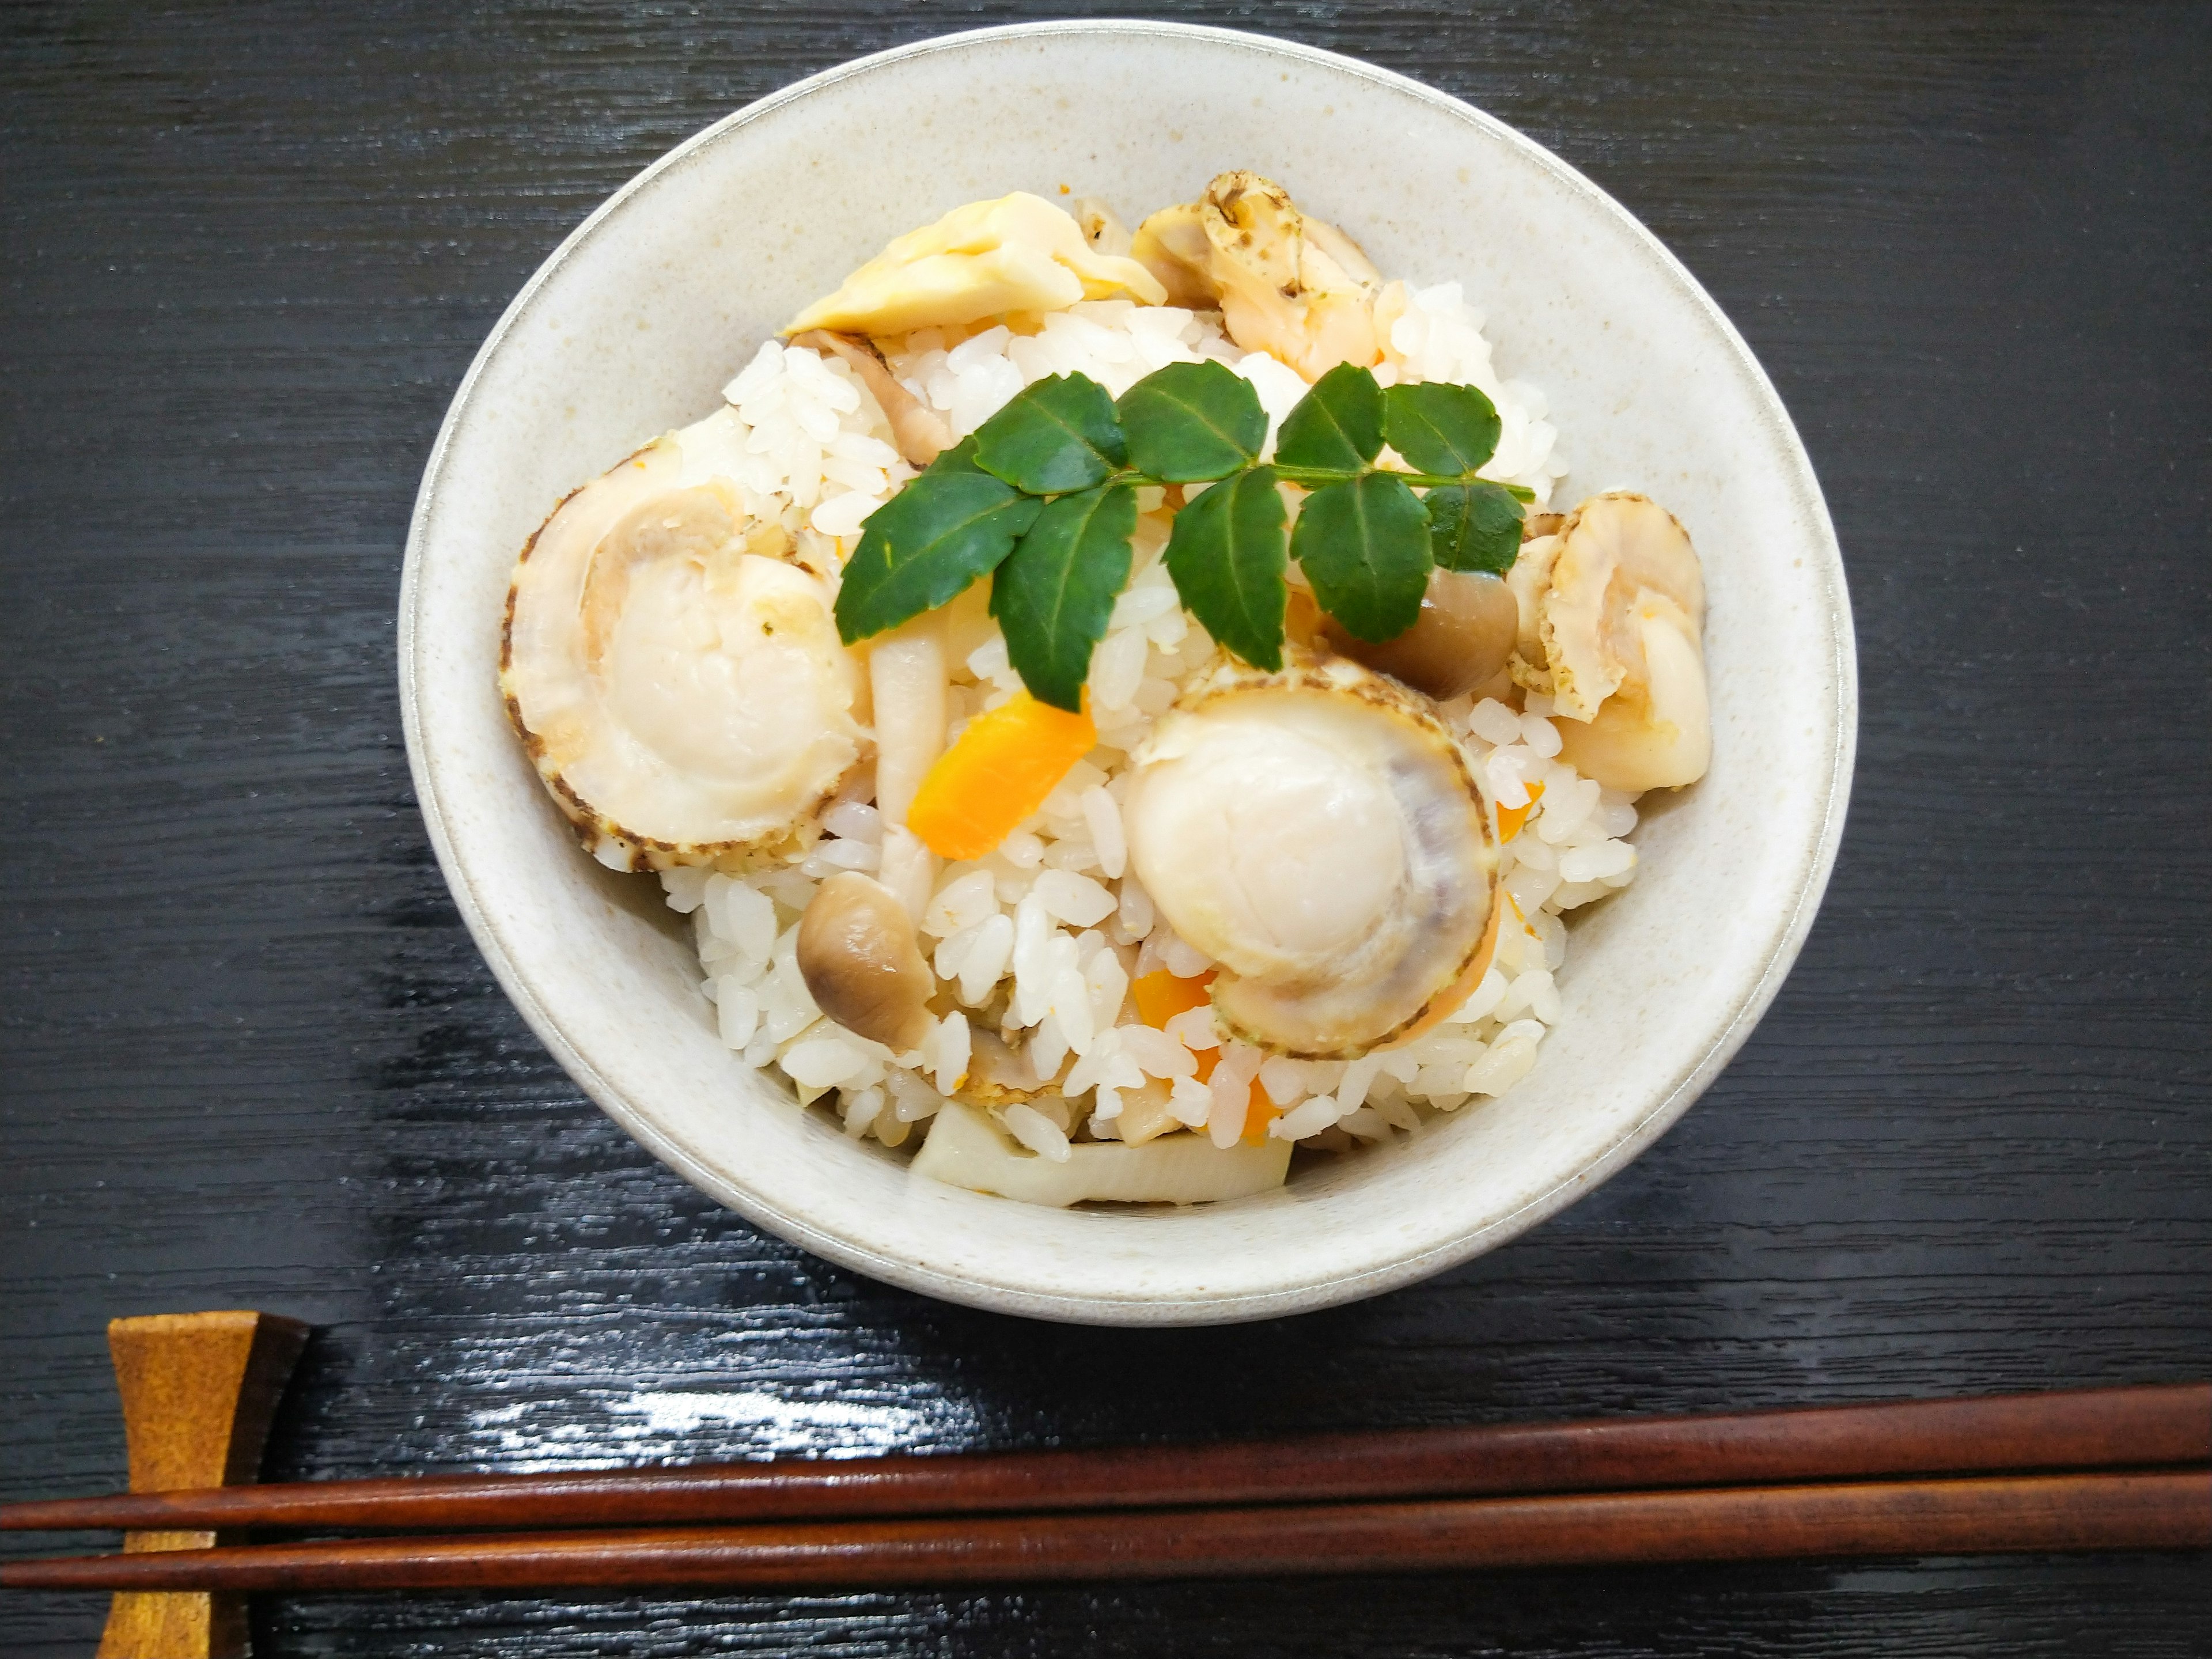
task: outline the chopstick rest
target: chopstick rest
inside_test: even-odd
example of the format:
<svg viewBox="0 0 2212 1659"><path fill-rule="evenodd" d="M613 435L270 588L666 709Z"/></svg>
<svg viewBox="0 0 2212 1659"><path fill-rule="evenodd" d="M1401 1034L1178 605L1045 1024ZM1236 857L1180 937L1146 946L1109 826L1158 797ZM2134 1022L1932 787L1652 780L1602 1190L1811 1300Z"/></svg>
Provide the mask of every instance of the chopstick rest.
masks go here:
<svg viewBox="0 0 2212 1659"><path fill-rule="evenodd" d="M306 1342L310 1327L295 1321L256 1311L215 1311L116 1319L108 1324L109 1344L124 1414L131 1489L140 1493L186 1486L223 1487L257 1478L276 1405ZM98 1651L99 1659L241 1659L250 1652L242 1597L204 1588L166 1590L149 1587L115 1594ZM124 1559L167 1553L202 1552L236 1540L212 1530L173 1526L126 1533Z"/></svg>

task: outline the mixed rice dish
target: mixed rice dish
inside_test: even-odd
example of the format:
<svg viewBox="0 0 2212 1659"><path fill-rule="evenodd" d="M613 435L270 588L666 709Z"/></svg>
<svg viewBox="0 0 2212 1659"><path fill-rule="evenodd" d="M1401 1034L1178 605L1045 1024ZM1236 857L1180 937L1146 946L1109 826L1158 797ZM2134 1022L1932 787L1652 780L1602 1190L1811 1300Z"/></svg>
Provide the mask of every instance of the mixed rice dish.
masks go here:
<svg viewBox="0 0 2212 1659"><path fill-rule="evenodd" d="M968 205L896 240L742 366L714 412L650 444L563 501L522 551L508 600L500 684L526 750L590 854L613 869L653 872L696 930L705 1015L741 1060L935 1180L1039 1204L1225 1200L1281 1185L1299 1159L1352 1155L1512 1090L1560 1018L1570 916L1634 880L1638 797L1697 781L1710 759L1700 562L1671 514L1626 490L1553 509L1567 466L1536 388L1502 376L1462 286L1385 279L1350 238L1255 173L1233 172L1129 229L1099 204L1020 194Z"/></svg>

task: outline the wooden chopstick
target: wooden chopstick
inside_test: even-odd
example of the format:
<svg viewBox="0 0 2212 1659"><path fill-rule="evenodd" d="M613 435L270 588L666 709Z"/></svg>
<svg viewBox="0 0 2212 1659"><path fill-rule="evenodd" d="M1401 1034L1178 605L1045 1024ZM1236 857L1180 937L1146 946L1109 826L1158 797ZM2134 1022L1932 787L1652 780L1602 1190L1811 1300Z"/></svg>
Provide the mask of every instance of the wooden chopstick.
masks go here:
<svg viewBox="0 0 2212 1659"><path fill-rule="evenodd" d="M258 1486L20 1503L0 1507L0 1528L177 1530L252 1528L434 1530L665 1525L901 1516L1291 1504L1811 1481L1871 1477L2172 1465L2212 1459L2212 1382L1740 1413L1340 1434L1281 1441L984 1455L907 1455L540 1474L434 1476Z"/></svg>
<svg viewBox="0 0 2212 1659"><path fill-rule="evenodd" d="M513 1589L644 1587L868 1586L1346 1573L1699 1560L2212 1547L2212 1468L2183 1471L1565 1495L1431 1502L898 1519L794 1525L318 1541L30 1561L0 1566L0 1588L142 1590Z"/></svg>

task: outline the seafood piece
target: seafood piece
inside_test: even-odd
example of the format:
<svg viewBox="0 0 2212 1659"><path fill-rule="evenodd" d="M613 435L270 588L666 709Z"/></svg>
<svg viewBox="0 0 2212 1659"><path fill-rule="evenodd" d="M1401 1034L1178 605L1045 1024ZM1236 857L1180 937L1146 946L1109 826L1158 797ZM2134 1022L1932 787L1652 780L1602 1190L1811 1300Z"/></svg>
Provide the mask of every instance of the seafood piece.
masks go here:
<svg viewBox="0 0 2212 1659"><path fill-rule="evenodd" d="M1073 1145L1062 1162L1024 1152L998 1129L985 1112L957 1101L949 1103L933 1117L929 1134L912 1166L915 1174L952 1185L1054 1207L1085 1201L1197 1203L1241 1197L1279 1187L1287 1173L1291 1142L1273 1139L1218 1150L1201 1136L1170 1133L1137 1146L1113 1141Z"/></svg>
<svg viewBox="0 0 2212 1659"><path fill-rule="evenodd" d="M1158 282L1136 260L1096 252L1074 218L1058 206L1026 191L965 205L927 227L896 238L879 254L848 276L837 292L808 307L782 331L788 336L817 329L874 337L897 336L919 328L963 325L1012 312L1057 312L1084 300L1127 296L1146 304L1160 304L1166 296Z"/></svg>
<svg viewBox="0 0 2212 1659"><path fill-rule="evenodd" d="M1164 209L1143 221L1132 238L1131 255L1151 272L1166 290L1168 304L1188 309L1216 309L1219 305L1219 287L1210 273L1213 246L1206 233L1203 204L1194 201Z"/></svg>
<svg viewBox="0 0 2212 1659"><path fill-rule="evenodd" d="M1508 580L1520 607L1513 678L1525 687L1553 695L1565 761L1603 786L1628 792L1686 785L1705 775L1711 757L1710 708L1701 642L1705 606L1702 567L1686 533L1671 514L1639 494L1613 492L1592 497L1566 518L1555 534L1528 543Z"/></svg>
<svg viewBox="0 0 2212 1659"><path fill-rule="evenodd" d="M957 1091L959 1097L979 1104L1000 1107L1014 1103L1027 1103L1059 1092L1056 1082L1038 1077L1025 1051L1011 1046L998 1034L985 1028L972 1032L969 1066Z"/></svg>
<svg viewBox="0 0 2212 1659"><path fill-rule="evenodd" d="M1525 540L1504 580L1516 601L1516 641L1507 665L1513 682L1526 690L1550 694L1552 683L1540 634L1542 601L1559 549L1557 529Z"/></svg>
<svg viewBox="0 0 2212 1659"><path fill-rule="evenodd" d="M1316 635L1334 652L1390 676L1436 701L1448 701L1483 686L1504 671L1516 646L1518 611L1515 596L1499 576L1438 569L1432 570L1418 619L1410 629L1381 643L1359 640L1331 617L1320 616Z"/></svg>
<svg viewBox="0 0 2212 1659"><path fill-rule="evenodd" d="M1267 350L1311 382L1340 362L1372 366L1380 354L1374 307L1383 289L1379 274L1358 246L1334 226L1299 212L1282 186L1248 171L1231 171L1212 179L1199 202L1166 209L1143 222L1133 241L1132 254L1157 276L1172 303L1196 307L1218 305L1230 337L1248 350Z"/></svg>
<svg viewBox="0 0 2212 1659"><path fill-rule="evenodd" d="M1634 607L1634 648L1641 657L1641 668L1586 723L1560 722L1561 758L1602 786L1630 793L1688 785L1703 777L1710 764L1711 746L1709 695L1699 643L1678 609L1646 593Z"/></svg>
<svg viewBox="0 0 2212 1659"><path fill-rule="evenodd" d="M863 693L859 665L838 641L829 585L794 561L781 526L749 518L735 485L713 472L717 449L732 440L728 410L654 441L562 502L522 550L508 597L499 680L510 716L539 775L595 858L615 869L711 865L737 870L810 842L817 814L868 752L868 736L854 714Z"/></svg>
<svg viewBox="0 0 2212 1659"><path fill-rule="evenodd" d="M1147 1077L1140 1085L1121 1092L1121 1109L1112 1121L1113 1137L1132 1146L1141 1145L1186 1127L1176 1114L1170 1097L1170 1085L1165 1080Z"/></svg>
<svg viewBox="0 0 2212 1659"><path fill-rule="evenodd" d="M830 877L819 886L801 917L795 945L796 964L807 989L823 1013L845 1029L902 1054L917 1050L934 1024L926 1004L937 988L934 977L920 950L913 922L901 900L884 885L860 872L845 871Z"/></svg>
<svg viewBox="0 0 2212 1659"><path fill-rule="evenodd" d="M895 442L902 458L917 468L927 467L953 440L943 419L899 382L872 342L823 329L811 329L793 336L789 343L838 357L854 370L875 399L892 432Z"/></svg>
<svg viewBox="0 0 2212 1659"><path fill-rule="evenodd" d="M1137 750L1124 812L1132 863L1156 908L1183 940L1222 964L1211 989L1216 1017L1231 1036L1293 1059L1350 1059L1418 1034L1462 1001L1486 967L1496 931L1496 854L1485 806L1459 745L1415 696L1355 663L1291 647L1285 670L1271 675L1230 664L1210 674L1165 716Z"/></svg>
<svg viewBox="0 0 2212 1659"><path fill-rule="evenodd" d="M1092 249L1102 255L1125 258L1131 254L1133 235L1105 203L1095 198L1077 198L1071 204L1071 212Z"/></svg>

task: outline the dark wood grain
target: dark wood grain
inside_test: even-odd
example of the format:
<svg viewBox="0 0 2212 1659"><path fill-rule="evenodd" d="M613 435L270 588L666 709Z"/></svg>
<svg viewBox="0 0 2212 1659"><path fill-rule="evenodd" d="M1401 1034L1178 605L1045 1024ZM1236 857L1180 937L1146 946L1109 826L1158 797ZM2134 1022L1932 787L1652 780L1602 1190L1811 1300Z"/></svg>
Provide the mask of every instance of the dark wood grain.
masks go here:
<svg viewBox="0 0 2212 1659"><path fill-rule="evenodd" d="M1361 1573L1826 1557L2212 1548L2212 1469L1541 1496L1475 1500L866 1520L824 1522L313 1540L0 1563L0 1589L253 1591L906 1586L1286 1577L1324 1571Z"/></svg>
<svg viewBox="0 0 2212 1659"><path fill-rule="evenodd" d="M679 137L796 76L904 39L1024 15L1013 5L456 3L15 4L0 9L0 1482L8 1496L120 1486L125 1454L100 1332L112 1314L258 1305L322 1325L270 1448L278 1476L1181 1439L2173 1380L2212 1370L2212 856L2205 765L2212 708L2209 17L2202 6L1840 0L1820 7L1213 3L1160 9L1344 49L1469 97L1585 168L1680 253L1746 333L1796 418L1828 492L1853 586L1864 698L1857 783L1835 883L1798 969L1740 1059L1668 1138L1601 1191L1495 1255L1373 1304L1233 1331L1128 1334L1044 1328L920 1301L765 1239L670 1177L580 1097L502 1000L446 900L406 783L391 637L404 525L437 420L478 341L538 261L608 191ZM1416 1576L1380 1595L1351 1581L726 1598L281 1598L259 1607L270 1655L1279 1655L2194 1654L2212 1622L2212 1574L2166 1557ZM88 1651L100 1610L88 1595L0 1608L0 1648L46 1659Z"/></svg>
<svg viewBox="0 0 2212 1659"><path fill-rule="evenodd" d="M1206 1506L1802 1482L1855 1477L2212 1463L2212 1382L1744 1413L1377 1431L1253 1441L999 1453L802 1460L554 1474L428 1475L155 1491L135 1476L132 1493L0 1504L0 1530L240 1528L441 1531L666 1525L765 1520Z"/></svg>

